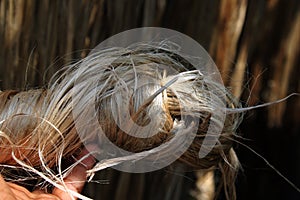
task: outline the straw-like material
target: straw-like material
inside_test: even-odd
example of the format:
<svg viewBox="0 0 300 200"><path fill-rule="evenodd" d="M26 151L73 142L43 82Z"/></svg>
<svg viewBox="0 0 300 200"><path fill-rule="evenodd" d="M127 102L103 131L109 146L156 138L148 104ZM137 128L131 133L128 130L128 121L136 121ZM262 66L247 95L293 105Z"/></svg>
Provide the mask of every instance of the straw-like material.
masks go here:
<svg viewBox="0 0 300 200"><path fill-rule="evenodd" d="M172 152L172 148L164 147L163 150L160 146L185 131L188 136L189 125L184 119L198 119L199 123L194 140L187 150L178 160L195 169L210 169L219 168L223 175L222 179L228 199L233 199L235 193L233 184L238 166L238 161L232 147L235 136L236 129L241 120L240 114L236 113L227 114L225 120L223 129L217 143L206 157L199 159L199 152L212 120L218 124L218 117L212 117L214 112L221 109L218 102L224 102L227 108L234 109L240 106L228 91L224 90L225 94L217 95L224 89L222 85L206 78L199 70L195 69L188 61L166 46L160 47L144 44L137 44L128 48L113 48L94 53L81 61L65 68L54 76L48 88L21 92L13 91L6 91L0 92L0 140L2 175L11 178L10 170L22 168L31 173L30 177L13 177L17 179L32 179L34 174L44 179L52 184L57 183L63 185L63 178L75 164L62 168L62 159L72 158L84 144L96 140L101 140L99 125L105 134L114 144L123 149L132 152L140 153L152 151L163 151L167 154ZM130 114L133 121L140 126L147 127L151 130L156 130L158 134L145 138L139 138L130 135L119 126L122 120L125 107ZM98 125L88 119L75 124L74 113L74 107L78 108L77 112L85 114L86 107L92 98L95 103L96 116ZM83 137L79 137L78 126L83 127L93 131ZM128 107L124 106L124 90L130 96ZM141 134L133 127L126 127L137 135ZM88 172L93 173L100 169L96 167ZM143 80L152 81L143 84ZM115 163L122 163L121 159Z"/></svg>

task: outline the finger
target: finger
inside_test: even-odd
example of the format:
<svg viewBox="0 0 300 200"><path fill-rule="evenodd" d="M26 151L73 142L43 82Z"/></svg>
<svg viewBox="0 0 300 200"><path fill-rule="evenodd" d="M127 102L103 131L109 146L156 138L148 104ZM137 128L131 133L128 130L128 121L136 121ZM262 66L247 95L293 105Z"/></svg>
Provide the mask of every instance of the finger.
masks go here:
<svg viewBox="0 0 300 200"><path fill-rule="evenodd" d="M59 198L53 195L49 194L44 194L46 193L40 194L35 194L30 192L25 188L16 184L8 182L4 182L6 181L0 176L0 195L1 193L0 199L11 200L31 200L35 199L52 200L59 200Z"/></svg>
<svg viewBox="0 0 300 200"><path fill-rule="evenodd" d="M92 168L95 163L95 158L91 155L87 157L83 160L83 161L75 166L71 172L64 180L66 187L71 190L80 193L86 181L86 172L87 170ZM51 193L55 195L62 199L67 200L71 200L72 198L69 193L66 192L57 188L54 188L53 193ZM84 148L80 154L76 159L80 159L90 153Z"/></svg>
<svg viewBox="0 0 300 200"><path fill-rule="evenodd" d="M1 175L0 177L0 193L3 199L12 200L16 200L12 191L8 185L4 180Z"/></svg>
<svg viewBox="0 0 300 200"><path fill-rule="evenodd" d="M32 200L36 199L41 200L41 199L46 200L60 200L58 197L51 194L39 193L32 193L25 188L16 184L12 183L7 183L8 187L9 187L13 194L13 199L22 200ZM8 198L4 198L2 199L6 199Z"/></svg>

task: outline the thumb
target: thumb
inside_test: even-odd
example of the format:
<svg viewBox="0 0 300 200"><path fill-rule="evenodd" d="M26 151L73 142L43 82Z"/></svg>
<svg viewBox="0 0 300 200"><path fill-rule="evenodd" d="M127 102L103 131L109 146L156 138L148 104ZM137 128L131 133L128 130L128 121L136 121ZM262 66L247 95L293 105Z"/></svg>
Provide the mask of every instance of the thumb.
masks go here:
<svg viewBox="0 0 300 200"><path fill-rule="evenodd" d="M77 158L77 159L81 159L86 155L87 157L75 166L70 173L64 180L65 184L67 188L78 193L80 193L81 192L86 181L86 171L92 168L96 162L95 158L91 155L88 156L89 152L85 147L81 152ZM71 194L58 188L54 188L52 194L57 196L61 199L67 200L71 200L74 199Z"/></svg>

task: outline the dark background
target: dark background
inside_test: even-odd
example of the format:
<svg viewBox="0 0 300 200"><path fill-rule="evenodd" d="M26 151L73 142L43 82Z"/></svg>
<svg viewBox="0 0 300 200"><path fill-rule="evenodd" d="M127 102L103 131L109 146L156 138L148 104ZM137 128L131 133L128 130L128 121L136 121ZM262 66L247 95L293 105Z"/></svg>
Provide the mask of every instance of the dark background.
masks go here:
<svg viewBox="0 0 300 200"><path fill-rule="evenodd" d="M300 83L299 78L300 66L300 1L292 0L247 1L243 0L212 0L208 1L184 0L102 0L96 1L80 0L0 0L0 89L26 89L44 86L52 75L60 68L70 62L86 56L89 50L108 37L127 29L146 26L156 26L170 28L186 34L198 41L210 54L220 69L224 82L241 101L245 107L273 101L294 92L300 92ZM285 176L300 188L300 101L298 96L276 105L258 109L246 113L244 121L238 131L246 139L242 142L263 156ZM156 172L136 175L116 172L110 169L97 175L102 183L92 183L87 186L86 191L98 199L158 199L188 199L188 193L194 186L196 179L193 172L179 173L166 169ZM242 145L238 145L236 149L244 171L240 172L237 182L238 199L300 199L300 194L293 188L261 159Z"/></svg>

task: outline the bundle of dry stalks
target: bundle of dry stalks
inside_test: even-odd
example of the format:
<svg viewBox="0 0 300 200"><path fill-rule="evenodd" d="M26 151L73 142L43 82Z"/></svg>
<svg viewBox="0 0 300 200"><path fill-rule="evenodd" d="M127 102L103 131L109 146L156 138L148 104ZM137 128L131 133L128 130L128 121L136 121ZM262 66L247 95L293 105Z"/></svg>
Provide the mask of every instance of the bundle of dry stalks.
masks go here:
<svg viewBox="0 0 300 200"><path fill-rule="evenodd" d="M189 134L194 134L192 143L178 160L193 168L209 170L220 169L223 175L221 185L223 185L228 199L235 199L234 182L238 166L238 160L232 147L234 142L236 129L241 120L241 115L237 113L226 114L223 130L216 144L206 157L199 158L199 152L205 137L209 137L207 131L210 124L223 124L214 114L219 109L218 102L225 102L227 108L234 109L240 106L228 90L223 90L227 93L218 97L224 86L205 77L202 72L194 68L188 61L166 46L156 46L148 44L136 44L128 48L112 48L94 53L82 60L65 68L55 75L47 88L24 91L0 91L0 148L1 174L8 180L18 181L41 178L45 180L37 187L43 187L46 182L63 188L63 179L79 161L63 167L63 161L71 160L83 146L97 141L99 151L90 154L100 154L106 151L105 146L100 146L103 138L102 132L115 145L124 150L136 153L131 156L113 157L103 160L98 159L100 164L88 172L90 174L107 167L119 164L125 161L138 159L159 153L163 155L171 154L177 142L167 143L182 135L190 138ZM155 130L157 134L146 137L137 137L143 134L130 123L123 125L124 112L128 112L132 121L145 131ZM91 99L95 102L95 116L97 123L85 117ZM195 134L189 129L195 118L199 121ZM19 169L29 173L15 176L11 172ZM78 134L78 126L89 131L84 134ZM74 116L74 108L76 108L80 116ZM129 97L128 104L124 104L125 97ZM85 118L85 121L79 120Z"/></svg>

